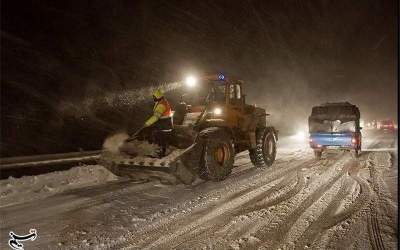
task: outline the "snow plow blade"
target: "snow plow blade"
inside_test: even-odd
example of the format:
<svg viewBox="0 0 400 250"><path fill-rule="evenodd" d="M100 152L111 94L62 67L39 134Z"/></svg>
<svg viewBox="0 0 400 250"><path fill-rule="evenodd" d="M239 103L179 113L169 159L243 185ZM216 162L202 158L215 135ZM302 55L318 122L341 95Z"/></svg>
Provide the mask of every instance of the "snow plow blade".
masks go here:
<svg viewBox="0 0 400 250"><path fill-rule="evenodd" d="M172 184L182 183L186 184L190 184L195 180L196 175L190 171L184 163L182 159L185 155L190 153L194 149L196 145L195 144L185 149L176 149L163 158L155 158L141 155L137 156L133 156L123 153L114 153L107 151L103 152L99 159L99 163L106 167L110 171L116 175L122 177L128 177L135 180L145 181L155 179Z"/></svg>

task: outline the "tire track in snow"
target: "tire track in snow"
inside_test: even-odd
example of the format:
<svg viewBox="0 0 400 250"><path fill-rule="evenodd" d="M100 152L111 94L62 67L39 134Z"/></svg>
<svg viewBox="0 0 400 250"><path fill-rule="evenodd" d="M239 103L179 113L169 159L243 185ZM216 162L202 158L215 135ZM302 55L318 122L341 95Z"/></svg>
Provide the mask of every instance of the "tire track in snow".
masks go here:
<svg viewBox="0 0 400 250"><path fill-rule="evenodd" d="M242 206L244 206L250 202L254 199L261 196L266 194L273 186L275 181L267 183L263 186L253 189L249 192L224 203L221 205L216 207L204 215L188 224L180 228L172 233L165 236L162 236L155 241L148 245L143 247L142 249L164 248L171 247L170 243L174 242L179 241L182 236L187 234L211 220L216 220L225 213L232 209Z"/></svg>
<svg viewBox="0 0 400 250"><path fill-rule="evenodd" d="M397 169L390 169L397 163L392 160L396 153L383 151L381 152L368 152L365 162L365 167L369 174L363 171L354 176L363 186L362 189L369 191L369 196L360 211L355 212L348 221L341 224L341 227L336 227L328 231L330 232L322 237L329 243L324 247L329 248L344 249L348 248L357 249L363 248L382 249L388 248L391 249L397 245L398 236L397 229L397 206L393 199L393 195L386 183L383 175L385 171L394 171L397 176ZM396 140L387 141L384 142L383 146L392 148ZM397 185L397 177L395 182L391 183Z"/></svg>
<svg viewBox="0 0 400 250"><path fill-rule="evenodd" d="M266 226L253 235L260 240L256 246L252 246L252 248L263 245L267 247L268 249L272 248L273 249L278 247L281 243L285 241L288 233L298 219L308 208L328 191L346 172L348 168L345 164L346 158L335 163L331 168L335 169L335 166L343 166L339 173L331 177L329 181L324 183L318 187L315 191L310 194L297 206L293 212L277 225L279 227L269 232Z"/></svg>
<svg viewBox="0 0 400 250"><path fill-rule="evenodd" d="M266 192L256 196L252 199L230 211L228 211L219 217L214 220L210 220L199 228L197 228L186 235L178 239L179 243L174 245L174 248L178 247L182 249L186 249L190 246L194 246L200 242L205 241L209 238L210 234L215 234L217 230L227 225L235 217L251 212L252 209L248 209L242 210L243 207L248 208L253 203L258 203L262 200L267 199L272 197L278 193L278 197L282 197L279 194L285 187L292 184L292 183L296 184L297 182L296 174L290 174L289 176L285 177L277 184L271 188Z"/></svg>
<svg viewBox="0 0 400 250"><path fill-rule="evenodd" d="M240 175L244 173L255 171L257 170L252 164L248 153L242 153L235 157L235 163L232 174L227 178L231 178ZM297 152L286 155L280 157L282 158L277 158L275 161L273 166L292 162L304 158L305 154L296 153ZM241 163L237 164L238 160Z"/></svg>
<svg viewBox="0 0 400 250"><path fill-rule="evenodd" d="M216 209L214 204L208 204L202 209L190 214L190 218L184 217L177 221L175 218L168 217L163 219L148 230L141 231L133 237L129 235L127 242L122 242L114 247L129 249L137 247L137 244L141 245L146 244L145 242L152 242L154 243L147 247L156 247L157 244L165 244L169 241L173 241L178 236L190 231L189 229L193 228L192 222L195 220L197 224L202 224L206 221L201 217L206 216L208 220L216 218L207 214ZM219 202L229 211L232 207L228 209L224 204L231 201L233 196L236 199L243 199L244 196L274 181L279 179L305 165L306 164L317 164L314 159L306 159L294 162L294 164L280 169L278 165L265 169L258 178L259 183L255 185L247 187L227 196L227 197ZM142 242L133 242L135 238L137 239L139 234L148 237ZM159 232L161 228L166 228L170 231L174 231L169 235L165 236L165 232ZM159 241L153 242L156 238ZM197 222L201 219L201 223ZM268 191L266 189L262 192Z"/></svg>
<svg viewBox="0 0 400 250"><path fill-rule="evenodd" d="M376 204L377 203L373 202L370 205L370 212L368 218L369 223L368 225L368 229L370 237L371 244L372 244L374 249L382 250L385 249L384 243L381 235L382 235L378 218L378 214L376 208Z"/></svg>
<svg viewBox="0 0 400 250"><path fill-rule="evenodd" d="M69 211L82 209L103 203L106 200L111 200L117 197L122 196L134 190L139 191L150 190L154 188L153 183L151 182L143 184L135 184L131 186L125 186L132 181L122 180L97 186L80 188L55 195L46 199L46 206L42 205L40 201L35 201L28 203L24 203L0 209L0 213L2 218L2 225L1 229L6 228L11 228L17 225L22 221L26 224L31 223L42 218L47 217L48 214L55 215ZM32 207L36 208L28 214L23 213L19 211L27 211L32 209Z"/></svg>
<svg viewBox="0 0 400 250"><path fill-rule="evenodd" d="M379 221L378 206L380 205L381 189L379 183L378 171L376 167L376 163L378 163L378 156L382 154L374 153L369 155L367 162L368 167L370 172L371 181L371 185L374 192L374 196L375 196L370 204L370 212L368 216L368 229L371 243L375 249L382 250L386 248L383 242L380 222Z"/></svg>
<svg viewBox="0 0 400 250"><path fill-rule="evenodd" d="M268 197L252 206L236 213L235 216L239 216L257 211L259 211L263 209L267 209L283 202L291 198L300 192L304 188L305 184L304 176L300 170L297 174L297 181L293 188L290 188L287 192L283 192L283 193L269 200ZM251 224L246 226L242 226L241 228L235 230L236 232L232 234L229 238L232 240L239 239L246 235L250 235L251 233L255 232L265 224L261 223L255 223L251 222ZM262 219L262 217L259 218Z"/></svg>
<svg viewBox="0 0 400 250"><path fill-rule="evenodd" d="M243 236L256 231L265 224L257 221L253 222L254 219L263 221L263 215L260 216L259 210L266 209L285 201L300 192L300 190L304 187L305 183L303 172L308 169L312 169L316 171L321 168L325 168L330 164L334 163L336 159L341 158L343 154L337 154L333 159L314 162L311 164L304 164L301 169L297 169L296 173L286 177L282 182L272 188L269 193L261 196L260 199L255 199L250 202L226 214L222 219L218 218L218 220L211 224L219 227L214 228L209 225L205 229L203 224L201 232L195 231L191 233L196 237L190 241L187 241L179 245L179 248L186 249L190 246L194 246L196 244L201 244L208 245L205 243L210 241L210 238L214 239L214 242L220 242L221 238L227 239L227 232L225 232L226 228L231 220L239 220L241 225L239 227L235 223L231 225L233 233L228 238L232 240L240 238ZM248 217L250 221L247 225L242 225L241 216ZM253 212L255 212L255 215L247 215ZM317 170L313 168L317 166ZM293 187L286 188L286 187L291 186ZM253 205L250 203L256 203Z"/></svg>
<svg viewBox="0 0 400 250"><path fill-rule="evenodd" d="M183 246L179 244L179 248L186 249L197 244L207 245L208 247L222 247L220 246L215 246L215 243L222 245L222 241L226 241L229 239L236 239L246 234L257 231L261 227L265 225L265 219L264 217L269 215L261 215L264 213L257 210L268 208L293 197L295 195L304 187L305 181L303 175L303 170L310 169L316 171L320 168L325 168L330 164L335 163L336 158L340 158L344 156L341 154L337 154L334 159L326 160L321 164L321 160L308 165L303 165L301 169L297 169L297 180L294 186L285 191L285 187L278 193L277 197L270 196L263 199L254 206L246 209L239 207L234 211L227 213L230 215L230 219L241 221L238 226L233 221L232 230L234 234L227 238L227 232L224 231L224 226L227 226L225 222L217 224L222 227L222 231L217 231L215 229L204 230L203 235L196 234L196 239L191 240L190 242L186 242ZM250 218L250 222L255 222L250 225L249 223L243 226L242 216ZM253 212L251 211L256 211L255 215L244 215ZM222 248L227 248L226 243ZM317 165L317 169L313 168Z"/></svg>
<svg viewBox="0 0 400 250"><path fill-rule="evenodd" d="M345 179L339 191L332 201L325 210L320 217L309 226L305 232L301 237L295 244L295 249L303 249L306 247L310 247L317 237L322 234L327 230L332 227L349 218L354 214L360 210L365 204L369 202L370 194L370 189L368 185L365 181L358 177L358 172L360 168L358 161L353 161L350 167L348 172L353 181L355 181L360 187L359 195L356 199L346 210L336 214L335 213L340 206L342 201L353 192L351 189L352 183L349 179Z"/></svg>

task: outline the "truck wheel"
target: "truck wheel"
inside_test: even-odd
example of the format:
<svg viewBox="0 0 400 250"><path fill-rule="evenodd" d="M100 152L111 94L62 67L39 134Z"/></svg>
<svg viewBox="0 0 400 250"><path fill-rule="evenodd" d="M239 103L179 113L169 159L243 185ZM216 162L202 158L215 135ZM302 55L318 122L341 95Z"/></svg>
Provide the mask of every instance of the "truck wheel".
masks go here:
<svg viewBox="0 0 400 250"><path fill-rule="evenodd" d="M256 131L256 148L249 150L249 155L252 162L254 166L262 168L262 167L271 166L275 160L276 154L276 141L275 136L272 131L263 128Z"/></svg>
<svg viewBox="0 0 400 250"><path fill-rule="evenodd" d="M322 151L320 150L314 150L314 155L316 159L320 160L322 156Z"/></svg>
<svg viewBox="0 0 400 250"><path fill-rule="evenodd" d="M214 133L212 137L206 140L204 146L203 161L203 165L200 169L200 173L199 174L200 178L207 180L220 181L226 178L231 172L233 167L234 159L234 150L232 146L231 138L227 133L223 131L219 131L218 133Z"/></svg>

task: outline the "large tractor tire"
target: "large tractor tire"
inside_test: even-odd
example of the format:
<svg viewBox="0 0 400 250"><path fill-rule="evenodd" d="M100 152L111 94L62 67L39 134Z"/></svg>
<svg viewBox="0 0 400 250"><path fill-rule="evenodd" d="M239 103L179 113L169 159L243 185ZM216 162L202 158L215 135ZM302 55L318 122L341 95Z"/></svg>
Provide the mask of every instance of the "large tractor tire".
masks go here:
<svg viewBox="0 0 400 250"><path fill-rule="evenodd" d="M228 133L223 130L214 131L204 139L203 159L202 165L199 170L199 177L205 180L220 181L225 179L231 172L233 167L234 161L234 149L232 145L231 137Z"/></svg>
<svg viewBox="0 0 400 250"><path fill-rule="evenodd" d="M274 133L272 130L265 128L259 128L256 132L256 146L254 149L250 149L249 152L250 159L254 166L261 168L271 166L275 160L276 156L276 138Z"/></svg>

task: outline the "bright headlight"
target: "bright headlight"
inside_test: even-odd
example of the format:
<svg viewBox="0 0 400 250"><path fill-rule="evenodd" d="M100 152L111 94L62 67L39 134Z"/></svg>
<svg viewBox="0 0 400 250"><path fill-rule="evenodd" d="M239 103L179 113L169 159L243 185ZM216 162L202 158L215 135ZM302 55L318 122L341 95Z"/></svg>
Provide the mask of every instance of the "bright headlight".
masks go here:
<svg viewBox="0 0 400 250"><path fill-rule="evenodd" d="M301 131L298 131L294 136L296 139L301 140L305 139L306 137L306 136L305 132Z"/></svg>
<svg viewBox="0 0 400 250"><path fill-rule="evenodd" d="M185 81L185 84L189 87L194 87L197 83L197 78L193 76L188 76Z"/></svg>
<svg viewBox="0 0 400 250"><path fill-rule="evenodd" d="M213 112L215 115L221 115L222 113L222 109L217 107L217 108L214 109Z"/></svg>

